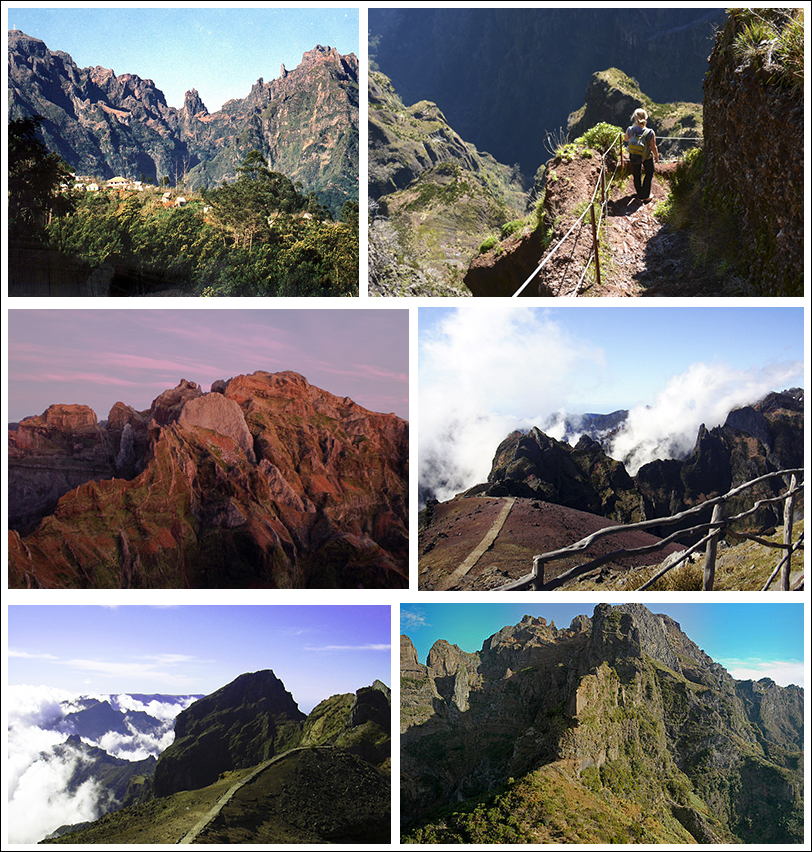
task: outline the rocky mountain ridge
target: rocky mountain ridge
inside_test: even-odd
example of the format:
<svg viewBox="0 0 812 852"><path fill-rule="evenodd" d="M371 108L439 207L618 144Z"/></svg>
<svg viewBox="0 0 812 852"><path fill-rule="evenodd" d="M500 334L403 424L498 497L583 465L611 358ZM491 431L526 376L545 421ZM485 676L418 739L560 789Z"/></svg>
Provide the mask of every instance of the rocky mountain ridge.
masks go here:
<svg viewBox="0 0 812 852"><path fill-rule="evenodd" d="M369 266L371 291L374 295L409 295L435 288L434 294L463 295L452 288L454 280L460 281L470 255L476 250L482 234L524 214L526 205L524 181L517 169L502 165L486 152L479 151L451 128L439 106L427 99L406 107L385 75L378 72L369 73L369 146L368 187L371 213ZM404 254L413 260L404 263Z"/></svg>
<svg viewBox="0 0 812 852"><path fill-rule="evenodd" d="M175 718L175 741L161 754L152 773L152 791L135 805L98 821L60 832L59 843L136 842L122 839L137 834L143 842L159 842L168 838L199 843L248 842L346 842L388 839L391 690L380 681L358 691L325 699L308 716L301 712L290 693L270 669L245 674L188 707ZM199 815L179 821L175 812L180 808L209 812L206 818L189 832ZM238 785L222 784L242 778Z"/></svg>
<svg viewBox="0 0 812 852"><path fill-rule="evenodd" d="M39 417L27 418L9 432L11 518L20 529L9 532L11 585L158 587L200 585L319 586L396 586L406 584L408 423L392 414L377 414L312 386L296 372L259 372L214 383L209 394L187 380L158 396L147 411L140 412L117 402L103 426L85 406L54 406Z"/></svg>
<svg viewBox="0 0 812 852"><path fill-rule="evenodd" d="M632 8L621 10L596 7L586 9L470 8L371 9L369 15L371 67L387 75L403 98L411 104L425 99L438 103L457 132L479 149L489 151L500 163L519 163L523 174L533 176L545 158L544 143L545 134L567 125L567 118L583 101L584 88L596 69L620 68L638 81L641 88L659 103L700 101L714 27L723 25L726 15L724 9L668 8Z"/></svg>
<svg viewBox="0 0 812 852"><path fill-rule="evenodd" d="M639 604L597 605L591 618L579 615L567 629L529 615L486 640L478 653L468 653L442 639L434 644L425 664L420 663L409 637L401 637L401 814L406 842L731 842L799 842L802 831L803 690L796 686L780 687L771 681L736 681L683 634L678 623Z"/></svg>
<svg viewBox="0 0 812 852"><path fill-rule="evenodd" d="M165 175L194 189L236 180L236 170L249 150L258 150L267 158L270 168L300 182L337 213L345 201L358 199L358 61L354 54L342 56L333 48L318 45L305 53L299 66L289 71L283 66L279 77L267 83L261 77L245 98L229 100L219 111L210 114L195 88L186 93L183 108L168 107L164 94L153 81L99 67L79 68L66 52L51 50L41 41L15 29L8 32L9 118L43 115L42 134L46 146L60 155L77 173L107 179L120 175L134 180L143 176L156 183Z"/></svg>
<svg viewBox="0 0 812 852"><path fill-rule="evenodd" d="M650 461L631 476L623 463L608 456L617 433L614 424L599 442L584 432L574 446L550 437L539 429L512 432L497 448L487 482L464 491L464 496L533 497L606 517L624 524L673 515L763 474L779 470L804 467L803 425L804 409L803 390L796 388L768 395L753 405L731 410L724 424L709 430L701 425L692 451L685 457ZM765 508L750 524L762 528L781 523L780 509ZM761 486L756 497L775 496L783 486L781 478ZM753 504L753 493L740 497L733 507L740 511Z"/></svg>

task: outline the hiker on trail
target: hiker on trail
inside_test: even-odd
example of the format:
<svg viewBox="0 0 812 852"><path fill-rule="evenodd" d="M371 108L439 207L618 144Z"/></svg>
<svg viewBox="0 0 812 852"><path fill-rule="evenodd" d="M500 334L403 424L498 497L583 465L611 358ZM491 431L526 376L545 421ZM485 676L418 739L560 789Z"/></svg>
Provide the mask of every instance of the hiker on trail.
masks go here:
<svg viewBox="0 0 812 852"><path fill-rule="evenodd" d="M648 116L644 109L640 108L633 113L634 124L627 129L625 135L625 144L627 145L637 198L644 202L650 201L651 184L654 171L654 164L660 161L655 139L654 131L646 127Z"/></svg>

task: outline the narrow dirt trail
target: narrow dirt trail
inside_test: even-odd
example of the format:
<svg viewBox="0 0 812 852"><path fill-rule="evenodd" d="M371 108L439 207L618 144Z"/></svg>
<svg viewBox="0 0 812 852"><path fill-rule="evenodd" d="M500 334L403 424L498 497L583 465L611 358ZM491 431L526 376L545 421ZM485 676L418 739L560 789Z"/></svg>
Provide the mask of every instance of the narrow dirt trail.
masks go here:
<svg viewBox="0 0 812 852"><path fill-rule="evenodd" d="M610 189L606 218L602 227L600 285L592 267L582 281L582 274L592 251L592 230L587 217L564 242L528 288L527 295L578 297L636 297L722 295L722 286L714 270L697 265L691 252L688 233L675 231L655 216L657 205L668 197L670 176L676 168L676 163L657 164L649 202L636 199L633 178L629 175L614 182ZM555 166L556 179L547 183L549 219L555 219L555 230L550 245L554 246L568 231L592 193L601 172L597 161L574 161Z"/></svg>

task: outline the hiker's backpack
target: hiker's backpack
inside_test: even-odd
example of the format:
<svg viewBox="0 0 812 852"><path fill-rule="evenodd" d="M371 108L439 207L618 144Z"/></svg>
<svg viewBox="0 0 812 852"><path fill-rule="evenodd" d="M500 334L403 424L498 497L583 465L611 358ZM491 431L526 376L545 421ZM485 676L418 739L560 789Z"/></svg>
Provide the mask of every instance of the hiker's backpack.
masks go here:
<svg viewBox="0 0 812 852"><path fill-rule="evenodd" d="M649 134L654 134L651 129L635 125L629 128L629 133L628 150L631 160L636 161L642 160L649 149Z"/></svg>

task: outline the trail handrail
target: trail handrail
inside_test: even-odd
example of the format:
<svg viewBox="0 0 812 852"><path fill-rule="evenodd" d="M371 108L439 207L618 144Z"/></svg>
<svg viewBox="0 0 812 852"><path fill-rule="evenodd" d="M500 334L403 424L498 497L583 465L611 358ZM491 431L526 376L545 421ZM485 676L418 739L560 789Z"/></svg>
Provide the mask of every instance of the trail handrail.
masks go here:
<svg viewBox="0 0 812 852"><path fill-rule="evenodd" d="M537 267L510 297L518 298L528 285L555 254L579 224L581 224L588 210L593 206L598 188L602 182L607 186L605 182L606 168L606 156L613 150L615 143L622 135L622 131L616 134L611 143L601 156L601 166L589 205L573 224L567 232L547 254ZM607 190L602 200L599 217L596 227L596 239L599 240L600 232L604 221L608 216L607 212L609 194ZM577 295L594 257L594 250L589 253L582 275L576 286L568 295ZM701 143L705 140L700 136L695 137L689 136L676 137L666 136L654 136L658 140L680 140ZM610 185L623 161L623 153L621 145L621 155L616 162L614 171L608 183Z"/></svg>
<svg viewBox="0 0 812 852"><path fill-rule="evenodd" d="M666 518L655 518L631 524L605 527L564 548L534 556L532 572L499 587L494 591L552 590L606 563L625 556L642 554L661 550L679 538L699 534L706 534L702 539L665 565L637 590L643 591L702 547L708 545L724 531L737 538L753 539L764 545L788 551L764 588L769 586L782 568L782 589L789 590L791 555L802 545L803 533L795 543L791 542L791 518L795 495L803 492L803 483L797 484L796 477L804 475L804 468L777 471L763 475L733 488L726 493ZM544 578L544 565L583 552L605 536L641 530L654 526L670 526L706 510L714 507L714 514L710 522L679 530L652 544L634 548L622 548L573 567L546 582ZM764 506L773 503L785 503L785 539L783 544L767 541L751 535L728 530L730 525L751 515ZM777 496L756 501L751 508L731 517L722 517L721 509L727 501L758 484L779 477L791 477L787 491ZM707 560L703 584L707 590L713 589L714 558L712 564Z"/></svg>
<svg viewBox="0 0 812 852"><path fill-rule="evenodd" d="M544 258L536 269L513 294L512 298L518 297L528 285L532 279L536 277L543 267L553 256L570 235L577 225L581 223L587 212L594 204L595 198L606 171L606 158L608 154L614 147L615 142L621 137L620 131L613 139L609 146L601 156L601 167L592 194L589 204L584 211L573 224L569 230L556 245ZM601 210L603 210L606 204L606 198L602 199ZM613 176L617 172L617 164Z"/></svg>

